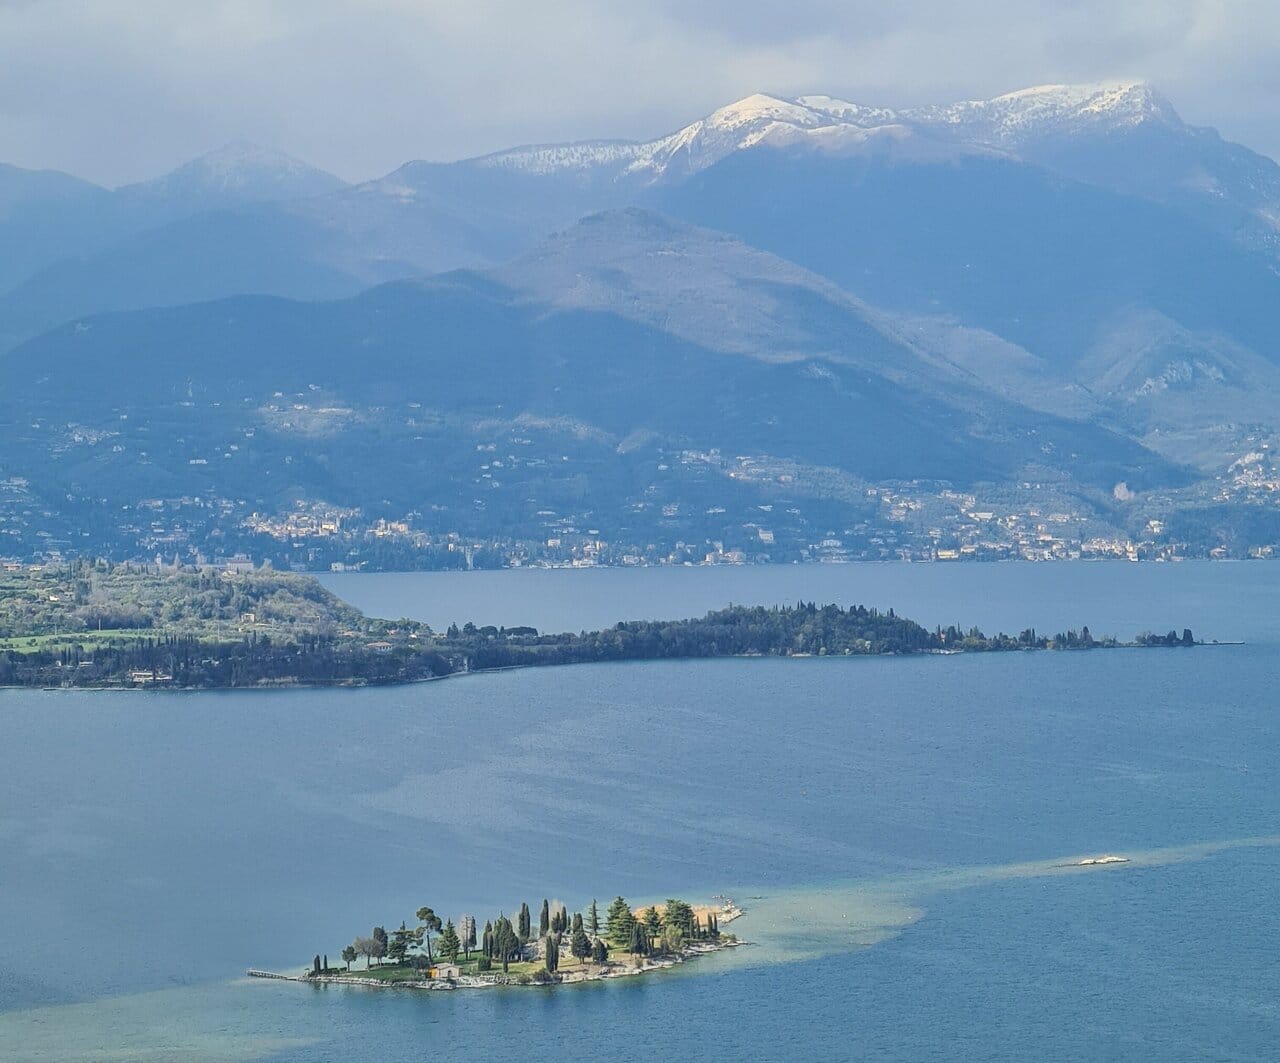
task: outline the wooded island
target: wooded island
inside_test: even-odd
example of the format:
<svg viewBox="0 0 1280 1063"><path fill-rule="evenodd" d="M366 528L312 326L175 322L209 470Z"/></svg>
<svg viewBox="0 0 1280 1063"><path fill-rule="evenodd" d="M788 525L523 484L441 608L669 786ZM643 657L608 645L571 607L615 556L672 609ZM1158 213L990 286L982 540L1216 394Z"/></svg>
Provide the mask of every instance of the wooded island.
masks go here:
<svg viewBox="0 0 1280 1063"><path fill-rule="evenodd" d="M570 913L563 903L542 899L536 932L528 903L522 903L513 919L502 913L486 921L478 934L476 918L469 914L443 921L430 906L419 907L413 927L403 922L390 932L376 925L368 936L359 936L341 951L342 966L330 965L327 955L316 954L309 969L297 976L249 969L250 977L289 979L308 982L437 988L556 984L632 975L670 967L691 958L741 944L735 935L721 932L720 925L743 914L736 904L726 899L696 907L680 899L667 899L664 905L634 908L618 895L602 916L596 899L584 912Z"/></svg>
<svg viewBox="0 0 1280 1063"><path fill-rule="evenodd" d="M928 629L887 609L802 603L791 606L731 606L694 619L624 622L593 632L544 634L531 627L457 626L438 633L420 621L369 619L309 575L211 566L197 568L77 561L56 567L0 573L0 686L198 689L403 683L491 669L595 662L750 656L852 656L1196 645L1191 631L1139 635L1132 643L1094 637L1087 627L1048 635L1029 628L1015 635L951 626Z"/></svg>

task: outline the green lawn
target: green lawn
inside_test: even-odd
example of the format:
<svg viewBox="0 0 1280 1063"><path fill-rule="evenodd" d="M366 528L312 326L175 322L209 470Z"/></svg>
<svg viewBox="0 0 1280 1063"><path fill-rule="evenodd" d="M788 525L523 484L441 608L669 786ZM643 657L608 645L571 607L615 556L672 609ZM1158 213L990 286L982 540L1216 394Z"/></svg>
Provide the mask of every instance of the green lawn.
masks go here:
<svg viewBox="0 0 1280 1063"><path fill-rule="evenodd" d="M0 638L0 650L8 649L29 652L81 645L88 646L116 641L136 641L148 638L163 638L168 632L155 629L113 629L4 638Z"/></svg>

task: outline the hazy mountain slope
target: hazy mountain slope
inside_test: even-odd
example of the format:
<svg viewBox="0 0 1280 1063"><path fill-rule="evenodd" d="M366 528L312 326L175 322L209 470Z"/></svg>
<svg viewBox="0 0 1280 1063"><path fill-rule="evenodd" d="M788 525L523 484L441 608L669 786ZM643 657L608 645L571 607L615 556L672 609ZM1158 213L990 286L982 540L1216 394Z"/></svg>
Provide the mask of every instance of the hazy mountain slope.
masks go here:
<svg viewBox="0 0 1280 1063"><path fill-rule="evenodd" d="M1221 331L1258 350L1280 351L1280 279L1267 261L1161 207L1095 187L1067 181L1007 159L971 157L941 166L904 164L885 167L826 155L761 149L732 156L661 195L665 210L698 224L734 233L753 244L803 265L876 302L906 310L949 312L1069 364L1093 343L1102 321L1131 304L1150 306L1194 329Z"/></svg>
<svg viewBox="0 0 1280 1063"><path fill-rule="evenodd" d="M641 466L687 450L770 457L870 481L927 478L965 483L1048 476L1104 499L1120 479L1136 487L1182 482L1183 474L1148 451L1095 425L1046 416L961 383L961 371L940 364L883 331L870 309L803 271L724 238L632 211L589 220L493 278L465 274L380 287L351 300L316 304L254 298L106 316L65 327L17 349L3 360L10 385L0 403L0 433L7 470L67 495L115 501L169 495L261 500L264 507L298 496L343 504L472 507L474 447L486 424L524 425L540 469L503 493L482 496L500 527L565 482L565 460L579 497L615 502L614 526L643 485ZM713 317L736 324L720 338L699 331L696 295L661 322L667 292L648 263L674 254L694 263L693 277L704 278ZM567 271L590 277L593 297L575 299L561 282Z"/></svg>
<svg viewBox="0 0 1280 1063"><path fill-rule="evenodd" d="M346 187L340 179L280 153L236 142L198 158L157 179L109 190L61 173L28 171L0 164L0 269L0 294L26 283L29 293L20 298L74 308L71 313L88 313L108 307L92 295L95 285L116 285L111 276L136 253L139 235L210 210L245 207L265 202L302 200ZM169 238L171 245L159 257L167 262L184 255L191 261L183 273L197 268L195 246L184 242L188 234L179 226L169 237L159 233L144 243L152 247ZM240 260L271 253L269 225L254 244L247 241ZM125 298L123 306L144 306L149 295L144 284L138 295ZM19 330L0 317L0 335L30 330ZM39 327L47 327L65 318L32 317ZM53 266L55 281L36 277Z"/></svg>
<svg viewBox="0 0 1280 1063"><path fill-rule="evenodd" d="M941 370L875 326L872 309L825 279L724 233L689 225L649 211L630 208L593 215L540 243L535 249L488 274L505 285L558 308L606 312L660 329L706 348L772 362L788 362L814 357L863 365L878 373L918 374Z"/></svg>
<svg viewBox="0 0 1280 1063"><path fill-rule="evenodd" d="M85 245L87 229L89 240L108 240L114 233L110 218L102 219L110 210L111 193L106 189L57 171L33 171L0 164L0 269L0 292L31 274L68 255L78 253Z"/></svg>
<svg viewBox="0 0 1280 1063"><path fill-rule="evenodd" d="M922 215L890 209L906 246L927 243L938 225L955 230L971 215L990 229L962 234L1021 266L1032 263L1018 226L1031 217L1050 262L1074 263L1075 274L1055 276L1061 301L1076 298L1074 279L1111 263L1089 259L1115 247L1075 242L1077 208L1094 213L1079 220L1086 233L1104 204L1043 177L1042 167L1121 193L1161 202L1169 213L1130 218L1126 256L1112 273L1146 274L1150 286L1179 282L1166 267L1167 250L1197 243L1181 231L1187 219L1253 247L1267 248L1280 210L1280 171L1273 162L1181 122L1171 106L1144 85L1044 86L989 100L895 112L815 95L790 100L759 94L732 103L667 136L644 142L601 142L523 147L453 164L410 163L384 178L344 189L332 176L250 145L229 145L156 180L110 193L109 208L81 227L81 244L63 244L40 264L71 255L85 260L33 279L0 312L0 335L12 343L73 316L156 304L219 297L246 291L322 297L386 281L455 268L481 268L504 262L588 213L622 205L651 205L666 210L696 194L713 168L724 208L734 203L733 179L742 178L760 216L750 229L757 233L775 210L794 213L830 168L863 169L866 177L834 177L868 211L876 210L876 172L890 185L904 166L917 176L936 172L938 186L916 180ZM262 228L228 224L201 257L208 279L181 260L195 256L188 227L156 228L213 206L241 209L252 200ZM990 168L1010 203L1004 208L988 193L982 218L967 207L974 175ZM891 280L899 263L874 257L874 243L863 256L869 271ZM715 211L689 218L746 234L747 227ZM270 266L256 269L252 286L231 279L265 250ZM981 264L958 263L978 286L1000 275ZM800 229L821 229L824 212L851 206L822 202ZM1004 313L1024 321L1042 309L1034 303ZM1130 198L1109 203L1116 214L1132 214ZM141 256L133 235L154 228ZM882 300L843 273L839 282ZM31 272L30 263L13 267L12 283ZM1247 298L1257 287L1243 268ZM137 291L112 278L133 276ZM997 314L973 319L994 328ZM1042 331L1057 333L1060 321L1049 320ZM921 276L922 286L934 290L936 278Z"/></svg>
<svg viewBox="0 0 1280 1063"><path fill-rule="evenodd" d="M415 162L380 180L324 194L273 202L234 202L242 196L216 194L217 188L200 190L208 182L203 164L188 176L181 170L144 191L137 187L120 191L132 210L146 211L154 222L94 253L63 258L0 296L0 351L66 321L101 312L180 304L249 293L299 298L326 298L355 292L380 283L465 267L483 268L509 259L551 232L619 199L616 189L598 193L558 178ZM230 202L221 209L207 209L221 200Z"/></svg>
<svg viewBox="0 0 1280 1063"><path fill-rule="evenodd" d="M252 206L240 209L206 212L139 233L92 257L66 259L48 268L0 297L0 350L47 330L59 322L72 322L107 311L182 304L225 297L229 294L262 292L299 298L330 297L353 293L365 286L345 272L325 265L324 232L286 211Z"/></svg>
<svg viewBox="0 0 1280 1063"><path fill-rule="evenodd" d="M118 198L161 207L170 212L185 214L252 203L295 200L330 193L346 187L346 181L283 153L244 141L235 141L188 162L157 178L124 186L117 190Z"/></svg>
<svg viewBox="0 0 1280 1063"><path fill-rule="evenodd" d="M1274 254L1280 247L1280 164L1247 148L1224 140L1214 130L1186 125L1168 100L1141 82L1086 86L1043 86L984 101L909 112L909 119L934 132L970 144L989 144L1067 176L1167 204L1211 227L1220 234Z"/></svg>

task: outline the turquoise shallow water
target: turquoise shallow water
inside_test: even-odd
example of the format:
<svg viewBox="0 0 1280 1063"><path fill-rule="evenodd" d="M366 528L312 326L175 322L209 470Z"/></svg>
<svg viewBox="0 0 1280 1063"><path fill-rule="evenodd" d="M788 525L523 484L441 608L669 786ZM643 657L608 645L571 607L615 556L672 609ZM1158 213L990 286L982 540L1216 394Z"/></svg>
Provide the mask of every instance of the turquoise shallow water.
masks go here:
<svg viewBox="0 0 1280 1063"><path fill-rule="evenodd" d="M889 660L754 660L581 667L475 677L394 690L207 695L0 693L0 748L7 751L0 806L0 1059L381 1059L429 1049L502 1056L516 1037L532 1058L707 1058L1272 1059L1280 1042L1280 916L1273 896L1280 852L1273 844L1202 845L1280 834L1276 595L1280 566L1074 566L1075 574L1004 566L874 566L875 594L832 595L893 604L895 571L923 621L958 619L972 568L988 574L979 623L1051 626L1082 597L1094 631L1189 623L1208 634L1250 638L1249 646L1196 650ZM488 912L551 894L576 905L619 892L638 898L730 891L749 908L739 931L759 944L657 977L561 990L420 995L244 982L244 966L297 966L427 902L443 913ZM640 616L699 611L722 587L681 590L621 582L610 593ZM512 603L530 612L568 609L579 573L549 573L552 582L512 583ZM466 609L457 580L433 593L429 577L405 577L397 613ZM780 570L741 570L727 601L770 600ZM1046 866L1098 852L1126 852L1132 865L1071 873Z"/></svg>

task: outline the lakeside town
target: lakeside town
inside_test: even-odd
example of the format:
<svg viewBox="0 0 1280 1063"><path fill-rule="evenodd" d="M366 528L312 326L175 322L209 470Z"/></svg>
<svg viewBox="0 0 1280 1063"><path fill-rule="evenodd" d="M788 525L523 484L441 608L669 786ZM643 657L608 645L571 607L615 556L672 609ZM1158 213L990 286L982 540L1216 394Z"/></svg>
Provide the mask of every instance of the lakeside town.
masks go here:
<svg viewBox="0 0 1280 1063"><path fill-rule="evenodd" d="M775 489L781 496L775 503L705 492L696 504L661 486L660 477L618 514L528 501L509 535L484 534L484 519L441 511L375 514L364 508L299 498L280 509L266 509L248 500L202 495L145 498L119 509L108 532L108 549L94 549L65 514L41 504L23 477L0 478L0 565L29 567L93 553L130 561L177 557L190 564L256 557L294 571L468 569L880 561L1035 561L1113 559L1169 561L1196 558L1269 559L1280 555L1265 526L1255 535L1232 531L1213 519L1200 525L1167 494L1135 500L1139 516L1126 528L1052 484L1029 483L979 493L931 483L866 484L826 469L823 485L806 482L811 473L784 462L687 452L678 459L687 467L714 466L727 485ZM1280 491L1280 469L1266 444L1239 459L1209 488L1199 488L1204 503L1268 511ZM510 467L486 454L481 477Z"/></svg>

